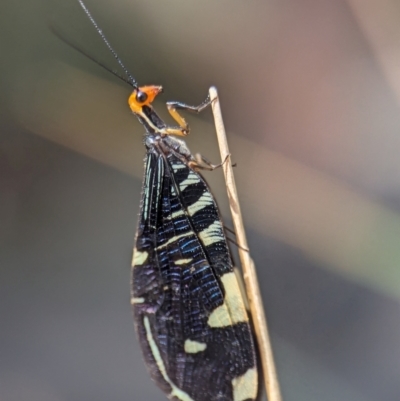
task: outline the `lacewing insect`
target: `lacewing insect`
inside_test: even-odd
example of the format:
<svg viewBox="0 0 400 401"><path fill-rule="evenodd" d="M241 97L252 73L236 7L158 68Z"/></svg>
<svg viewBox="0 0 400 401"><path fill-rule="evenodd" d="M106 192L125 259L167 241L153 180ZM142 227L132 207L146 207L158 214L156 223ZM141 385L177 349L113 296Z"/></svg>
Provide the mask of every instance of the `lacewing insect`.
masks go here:
<svg viewBox="0 0 400 401"><path fill-rule="evenodd" d="M256 399L258 390L258 373L252 333L237 280L232 267L232 262L218 209L210 190L199 170L204 169L212 170L216 167L201 157L194 157L184 142L174 137L189 135L190 127L177 110L200 112L211 104L209 97L197 107L178 102L168 102L167 107L178 126L168 126L158 115L152 105L155 98L162 90L162 86L139 86L108 41L82 0L78 1L100 36L123 70L124 75L119 74L95 60L101 66L131 86L133 90L128 101L130 109L144 127L146 154L141 204L132 263L132 291L131 300L135 325L145 362L152 378L171 401L251 401Z"/></svg>

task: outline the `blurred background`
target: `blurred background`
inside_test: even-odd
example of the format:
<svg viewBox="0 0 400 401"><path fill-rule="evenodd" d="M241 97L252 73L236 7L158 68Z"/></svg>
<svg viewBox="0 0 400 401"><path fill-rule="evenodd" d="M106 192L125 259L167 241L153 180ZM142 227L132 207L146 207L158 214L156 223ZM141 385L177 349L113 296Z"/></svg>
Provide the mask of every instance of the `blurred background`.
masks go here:
<svg viewBox="0 0 400 401"><path fill-rule="evenodd" d="M178 100L197 105L204 99L211 84L218 86L229 139L251 252L257 267L285 401L400 401L400 22L400 2L393 0L353 0L183 1L87 0L88 6L124 62L141 84L164 84L165 91L155 107L169 122L164 101ZM0 78L0 322L0 401L166 400L147 375L133 329L129 300L129 280L132 245L137 222L144 156L143 129L127 108L128 87L59 40L49 29L50 25L113 69L118 67L75 0L16 0L0 4L1 71ZM193 152L200 152L216 163L219 159L210 110L199 116L187 116L193 131L186 141ZM219 201L224 219L230 224L222 172L204 173Z"/></svg>

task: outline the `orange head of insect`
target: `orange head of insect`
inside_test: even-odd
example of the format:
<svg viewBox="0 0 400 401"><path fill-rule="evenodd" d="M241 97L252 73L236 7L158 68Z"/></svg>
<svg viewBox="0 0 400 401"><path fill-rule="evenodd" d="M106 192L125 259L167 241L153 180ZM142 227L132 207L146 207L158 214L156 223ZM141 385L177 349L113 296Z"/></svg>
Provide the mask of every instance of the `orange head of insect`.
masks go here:
<svg viewBox="0 0 400 401"><path fill-rule="evenodd" d="M163 91L162 86L150 85L152 86L142 86L134 90L130 96L128 100L129 106L133 113L141 115L142 111L142 108L145 106L151 107L151 104L159 93Z"/></svg>

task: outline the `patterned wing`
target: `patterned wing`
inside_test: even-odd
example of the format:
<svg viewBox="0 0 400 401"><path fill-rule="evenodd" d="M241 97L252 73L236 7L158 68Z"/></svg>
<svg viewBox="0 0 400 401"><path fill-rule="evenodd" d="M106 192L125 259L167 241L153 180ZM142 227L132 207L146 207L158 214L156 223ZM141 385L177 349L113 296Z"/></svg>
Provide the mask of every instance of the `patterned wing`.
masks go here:
<svg viewBox="0 0 400 401"><path fill-rule="evenodd" d="M133 272L133 303L136 326L146 362L153 378L170 399L178 401L249 401L255 399L257 392L257 374L253 343L247 316L231 264L228 250L216 204L203 178L174 156L169 156L149 154L147 158L139 228L136 241Z"/></svg>

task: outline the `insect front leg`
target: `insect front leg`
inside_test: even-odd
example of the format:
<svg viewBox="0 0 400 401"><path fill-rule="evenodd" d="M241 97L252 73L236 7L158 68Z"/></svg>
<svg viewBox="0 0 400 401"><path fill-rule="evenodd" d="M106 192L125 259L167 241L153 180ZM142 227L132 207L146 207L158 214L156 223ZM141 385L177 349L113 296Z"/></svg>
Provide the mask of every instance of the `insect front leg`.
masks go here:
<svg viewBox="0 0 400 401"><path fill-rule="evenodd" d="M211 101L208 95L204 102L197 106L193 106L180 102L170 101L172 102L167 102L167 107L169 112L174 119L179 125L179 127L167 127L166 130L168 134L184 136L188 135L190 131L190 127L184 118L180 114L177 110L185 110L197 113L199 113L210 105Z"/></svg>
<svg viewBox="0 0 400 401"><path fill-rule="evenodd" d="M217 168L221 167L227 162L231 155L229 154L225 157L224 161L218 164L213 164L207 159L199 153L196 153L194 157L189 163L189 166L197 170L205 170L212 171L216 169Z"/></svg>

